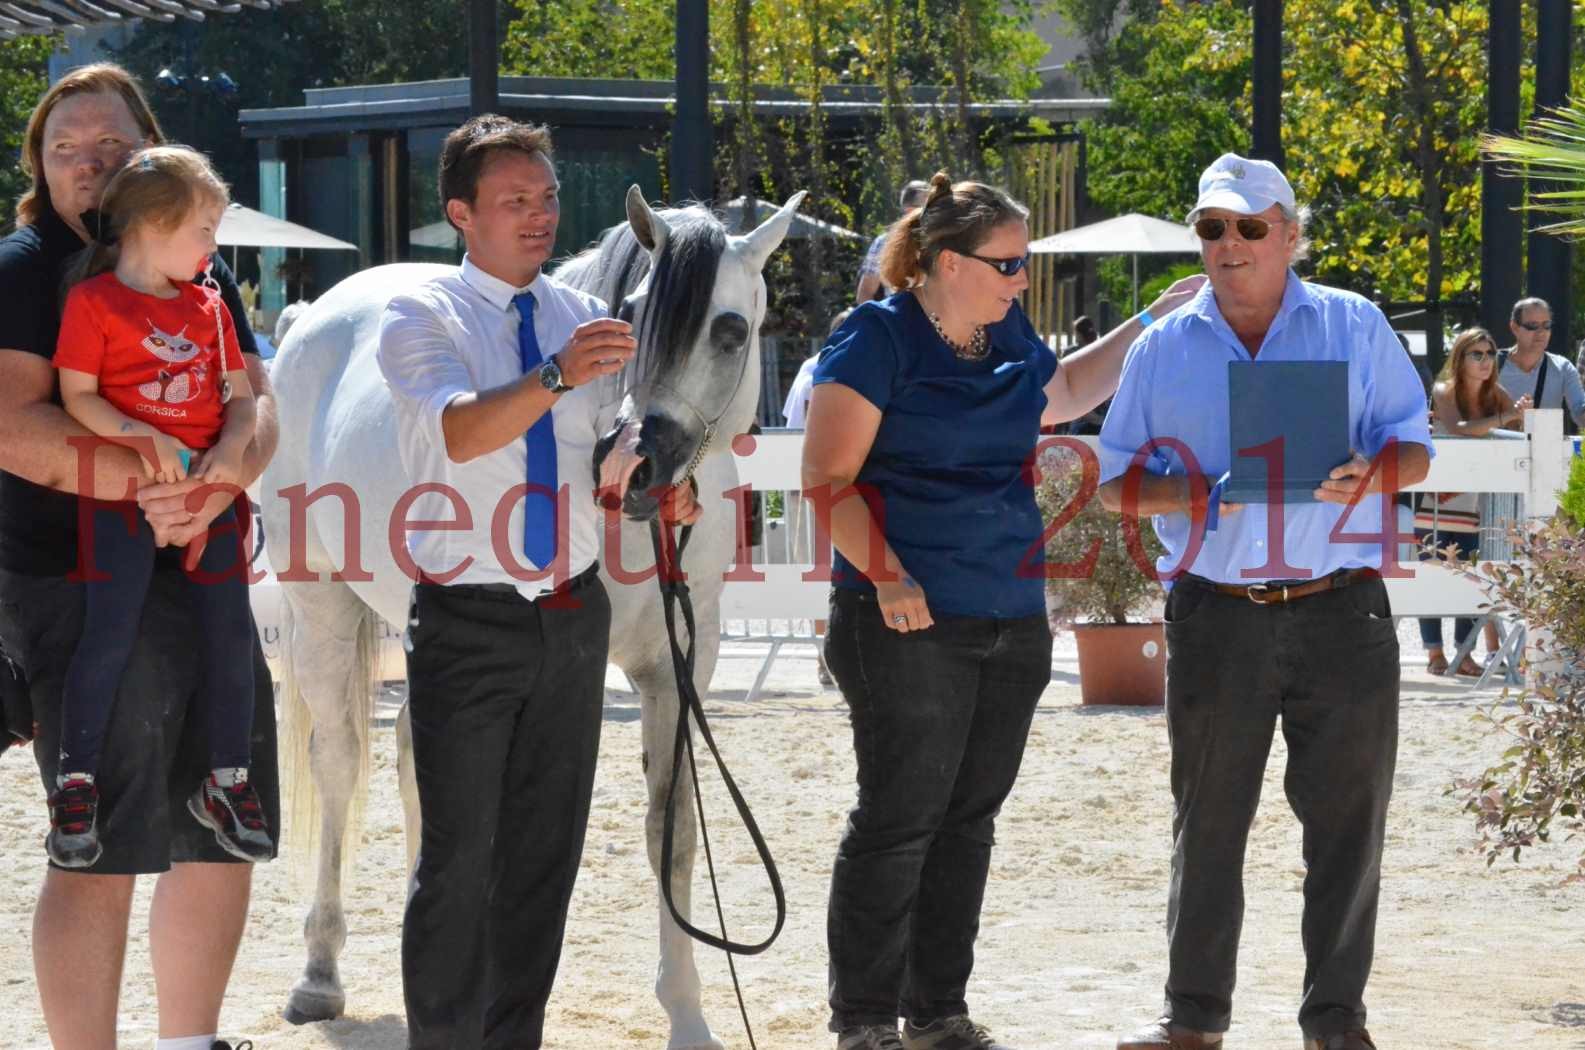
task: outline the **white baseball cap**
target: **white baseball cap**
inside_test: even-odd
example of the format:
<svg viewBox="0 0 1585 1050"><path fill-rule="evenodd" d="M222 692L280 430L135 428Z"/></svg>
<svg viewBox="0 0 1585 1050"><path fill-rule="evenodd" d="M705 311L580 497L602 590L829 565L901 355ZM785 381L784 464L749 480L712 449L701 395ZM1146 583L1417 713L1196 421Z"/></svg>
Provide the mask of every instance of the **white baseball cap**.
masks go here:
<svg viewBox="0 0 1585 1050"><path fill-rule="evenodd" d="M1200 178L1198 200L1185 221L1193 224L1202 211L1212 208L1253 215L1264 211L1274 204L1281 204L1290 215L1297 211L1293 189L1279 168L1267 161L1244 158L1232 153L1225 153L1204 170Z"/></svg>

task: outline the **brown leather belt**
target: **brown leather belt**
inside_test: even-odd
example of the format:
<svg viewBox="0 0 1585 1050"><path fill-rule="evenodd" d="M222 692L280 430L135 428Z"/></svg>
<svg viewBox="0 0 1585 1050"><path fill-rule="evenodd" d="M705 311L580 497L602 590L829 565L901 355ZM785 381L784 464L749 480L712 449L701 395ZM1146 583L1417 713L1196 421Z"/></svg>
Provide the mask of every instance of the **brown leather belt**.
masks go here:
<svg viewBox="0 0 1585 1050"><path fill-rule="evenodd" d="M1209 581L1205 582L1219 593L1237 597L1245 597L1259 605L1284 604L1307 597L1337 589L1380 576L1377 570L1366 568L1340 570L1320 579L1287 583L1279 582L1269 582L1245 586Z"/></svg>

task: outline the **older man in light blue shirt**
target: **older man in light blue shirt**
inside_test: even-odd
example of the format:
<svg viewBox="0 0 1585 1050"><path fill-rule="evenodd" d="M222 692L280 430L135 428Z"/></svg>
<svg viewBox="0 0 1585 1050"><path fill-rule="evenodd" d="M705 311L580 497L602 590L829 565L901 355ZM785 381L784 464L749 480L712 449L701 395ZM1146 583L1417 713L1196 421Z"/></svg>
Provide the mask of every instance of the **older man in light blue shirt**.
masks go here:
<svg viewBox="0 0 1585 1050"><path fill-rule="evenodd" d="M1157 570L1175 575L1167 606L1169 724L1175 806L1166 995L1161 1020L1117 1042L1119 1050L1197 1050L1218 1045L1229 1024L1242 910L1242 861L1277 720L1288 742L1287 795L1304 829L1306 971L1299 1020L1306 1050L1371 1050L1362 995L1371 965L1385 819L1397 749L1398 645L1379 569L1394 550L1392 492L1426 476L1431 450L1423 387L1381 311L1359 296L1302 282L1290 268L1304 250L1304 218L1287 181L1274 165L1227 154L1206 169L1190 220L1199 236L1208 283L1194 301L1146 331L1132 347L1101 435L1102 500L1110 509L1150 515L1167 551ZM1349 434L1355 454L1313 493L1314 501L1267 507L1222 506L1214 530L1204 530L1207 505L1217 503L1215 480L1231 467L1228 362L1334 361L1348 364Z"/></svg>

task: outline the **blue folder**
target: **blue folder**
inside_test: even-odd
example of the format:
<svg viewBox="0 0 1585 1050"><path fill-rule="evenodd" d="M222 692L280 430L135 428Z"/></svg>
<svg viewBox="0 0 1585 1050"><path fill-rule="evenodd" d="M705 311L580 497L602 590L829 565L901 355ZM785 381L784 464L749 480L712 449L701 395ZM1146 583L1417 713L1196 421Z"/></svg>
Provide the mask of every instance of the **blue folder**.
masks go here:
<svg viewBox="0 0 1585 1050"><path fill-rule="evenodd" d="M1221 499L1232 503L1314 502L1313 492L1334 468L1350 460L1348 363L1341 361L1234 362L1228 363L1230 472L1224 481ZM1275 482L1267 477L1275 448L1251 455L1248 451L1281 440L1280 472Z"/></svg>

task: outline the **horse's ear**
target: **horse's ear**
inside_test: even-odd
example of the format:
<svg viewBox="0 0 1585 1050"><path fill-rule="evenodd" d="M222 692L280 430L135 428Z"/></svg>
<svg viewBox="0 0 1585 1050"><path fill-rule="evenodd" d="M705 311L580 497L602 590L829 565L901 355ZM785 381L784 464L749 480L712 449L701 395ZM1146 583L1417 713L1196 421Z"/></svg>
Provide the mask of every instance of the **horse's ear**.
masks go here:
<svg viewBox="0 0 1585 1050"><path fill-rule="evenodd" d="M771 217L745 237L747 254L757 270L762 270L769 257L780 245L785 237L798 208L806 195L806 191L798 191Z"/></svg>
<svg viewBox="0 0 1585 1050"><path fill-rule="evenodd" d="M653 255L658 255L669 236L670 230L664 220L648 204L640 187L636 183L629 188L626 199L626 210L629 223L639 243Z"/></svg>

